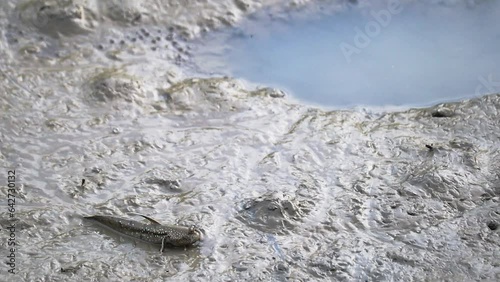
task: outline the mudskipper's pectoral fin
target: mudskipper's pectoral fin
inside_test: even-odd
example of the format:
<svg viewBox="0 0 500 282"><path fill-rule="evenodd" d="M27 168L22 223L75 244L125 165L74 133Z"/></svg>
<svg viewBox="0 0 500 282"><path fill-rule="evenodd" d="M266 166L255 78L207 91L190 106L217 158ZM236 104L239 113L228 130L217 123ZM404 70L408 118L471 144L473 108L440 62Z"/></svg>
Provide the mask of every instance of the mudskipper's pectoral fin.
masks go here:
<svg viewBox="0 0 500 282"><path fill-rule="evenodd" d="M165 238L167 237L163 237L162 239L161 250L160 248L160 253L162 253L165 245Z"/></svg>
<svg viewBox="0 0 500 282"><path fill-rule="evenodd" d="M132 214L136 215L141 216L148 220L149 221L154 224L160 225L162 224L157 221L147 216L141 214L135 213Z"/></svg>

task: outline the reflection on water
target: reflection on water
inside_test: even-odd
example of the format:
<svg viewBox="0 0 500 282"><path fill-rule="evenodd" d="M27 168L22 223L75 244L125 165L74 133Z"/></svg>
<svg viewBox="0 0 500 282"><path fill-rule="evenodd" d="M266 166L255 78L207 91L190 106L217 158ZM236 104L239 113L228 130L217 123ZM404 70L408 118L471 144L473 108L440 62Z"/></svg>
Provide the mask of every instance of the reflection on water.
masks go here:
<svg viewBox="0 0 500 282"><path fill-rule="evenodd" d="M500 1L479 1L446 5L442 4L416 3L401 5L378 1L367 7L349 6L337 13L305 20L292 15L290 21L271 20L267 17L256 15L252 20L229 32L221 32L216 36L204 39L205 44L198 52L195 59L201 70L215 73L233 75L256 83L274 85L288 90L296 97L307 102L336 107L359 105L403 105L420 106L493 92L499 92L500 60Z"/></svg>

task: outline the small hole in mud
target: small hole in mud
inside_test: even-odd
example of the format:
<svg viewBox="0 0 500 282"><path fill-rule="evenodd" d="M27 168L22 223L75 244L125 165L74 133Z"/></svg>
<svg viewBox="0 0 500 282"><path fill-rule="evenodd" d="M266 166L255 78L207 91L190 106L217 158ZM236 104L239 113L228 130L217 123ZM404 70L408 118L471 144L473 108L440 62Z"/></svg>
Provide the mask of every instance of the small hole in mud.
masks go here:
<svg viewBox="0 0 500 282"><path fill-rule="evenodd" d="M489 222L487 225L490 230L494 231L498 229L498 224L494 222Z"/></svg>

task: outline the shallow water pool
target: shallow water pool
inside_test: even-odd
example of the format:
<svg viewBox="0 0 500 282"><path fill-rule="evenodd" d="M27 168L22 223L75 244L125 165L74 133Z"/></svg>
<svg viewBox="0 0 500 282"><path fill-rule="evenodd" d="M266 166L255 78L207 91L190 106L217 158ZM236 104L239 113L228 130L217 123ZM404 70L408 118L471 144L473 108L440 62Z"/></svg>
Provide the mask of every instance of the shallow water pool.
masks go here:
<svg viewBox="0 0 500 282"><path fill-rule="evenodd" d="M284 89L295 97L307 103L331 107L372 106L427 106L440 102L451 101L500 91L500 53L497 48L500 44L500 1L490 1L462 2L449 4L421 3L401 4L397 2L374 1L368 5L341 5L333 12L297 13L278 18L269 12L256 15L239 27L229 31L223 31L204 39L204 43L196 53L195 60L201 71L210 73L229 75L242 78L258 84L271 85Z"/></svg>

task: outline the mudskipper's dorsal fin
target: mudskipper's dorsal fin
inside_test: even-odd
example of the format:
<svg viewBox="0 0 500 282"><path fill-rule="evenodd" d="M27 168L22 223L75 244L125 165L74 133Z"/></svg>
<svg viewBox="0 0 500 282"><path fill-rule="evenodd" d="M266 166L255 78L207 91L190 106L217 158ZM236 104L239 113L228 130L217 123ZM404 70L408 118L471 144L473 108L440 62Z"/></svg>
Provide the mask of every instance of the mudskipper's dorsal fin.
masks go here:
<svg viewBox="0 0 500 282"><path fill-rule="evenodd" d="M157 221L147 216L143 215L140 215L143 217L148 220L152 223L157 225L161 225L162 224Z"/></svg>
<svg viewBox="0 0 500 282"><path fill-rule="evenodd" d="M152 223L157 225L161 225L161 223L159 223L159 222L155 220L150 217L140 214L136 213L132 213L135 215L141 216L143 217Z"/></svg>

